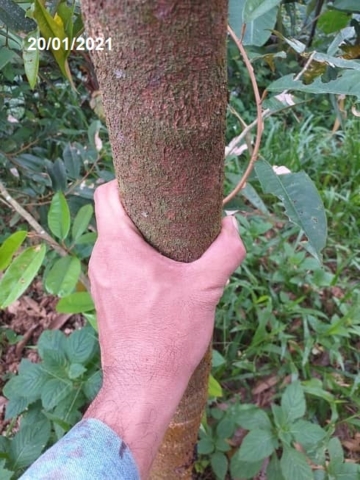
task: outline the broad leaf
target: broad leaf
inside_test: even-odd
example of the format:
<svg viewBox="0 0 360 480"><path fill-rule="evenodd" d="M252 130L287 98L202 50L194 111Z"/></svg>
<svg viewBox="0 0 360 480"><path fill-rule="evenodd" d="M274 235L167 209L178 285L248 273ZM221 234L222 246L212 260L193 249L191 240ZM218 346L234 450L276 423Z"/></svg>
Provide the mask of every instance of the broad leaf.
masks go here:
<svg viewBox="0 0 360 480"><path fill-rule="evenodd" d="M27 467L38 458L49 440L50 434L50 428L49 424L41 423L30 426L26 426L19 431L14 437L11 443L9 453L11 461L11 465L15 470L18 469Z"/></svg>
<svg viewBox="0 0 360 480"><path fill-rule="evenodd" d="M278 446L278 443L276 438L272 432L268 430L254 429L249 432L244 438L240 447L239 454L239 460L249 462L257 462L271 455Z"/></svg>
<svg viewBox="0 0 360 480"><path fill-rule="evenodd" d="M240 405L237 411L235 420L238 425L247 430L261 429L264 430L271 430L272 426L269 418L265 411L253 405L248 406Z"/></svg>
<svg viewBox="0 0 360 480"><path fill-rule="evenodd" d="M1 480L10 480L13 478L14 472L11 471L5 468L5 460L1 460L0 463L0 476Z"/></svg>
<svg viewBox="0 0 360 480"><path fill-rule="evenodd" d="M243 17L244 23L248 24L250 22L255 20L263 15L275 7L277 7L281 2L281 0L246 0L243 12Z"/></svg>
<svg viewBox="0 0 360 480"><path fill-rule="evenodd" d="M25 411L29 404L29 402L27 398L19 396L20 397L12 397L8 402L6 406L6 410L4 420L8 420L15 417Z"/></svg>
<svg viewBox="0 0 360 480"><path fill-rule="evenodd" d="M231 478L252 479L257 475L261 468L264 460L259 460L256 462L248 462L240 459L239 449L231 458L230 466Z"/></svg>
<svg viewBox="0 0 360 480"><path fill-rule="evenodd" d="M90 294L87 292L76 292L60 299L56 306L56 311L63 313L81 313L91 311L95 309L95 306L92 299Z"/></svg>
<svg viewBox="0 0 360 480"><path fill-rule="evenodd" d="M62 297L70 294L74 289L78 281L81 271L81 264L79 258L68 256L58 259L47 274L45 280L45 288L50 293Z"/></svg>
<svg viewBox="0 0 360 480"><path fill-rule="evenodd" d="M24 67L27 78L31 89L34 89L37 79L39 67L39 60L40 54L37 42L40 36L40 32L38 28L28 34L23 41L23 53ZM35 39L35 43L34 43L33 39Z"/></svg>
<svg viewBox="0 0 360 480"><path fill-rule="evenodd" d="M52 233L57 237L62 240L66 238L69 232L70 226L70 213L68 205L66 200L62 192L56 192L51 202L50 208L48 214L48 225Z"/></svg>
<svg viewBox="0 0 360 480"><path fill-rule="evenodd" d="M67 339L65 348L68 359L73 363L79 363L86 364L90 359L94 351L95 346L97 342L95 335L92 329L87 327L74 331Z"/></svg>
<svg viewBox="0 0 360 480"><path fill-rule="evenodd" d="M339 9L337 10L342 10L352 12L350 13L359 12L360 14L360 5L358 0L335 0L334 4L334 8Z"/></svg>
<svg viewBox="0 0 360 480"><path fill-rule="evenodd" d="M5 308L18 299L30 284L38 272L42 264L46 251L45 245L38 245L36 246L27 248L13 261L6 271L0 282L0 308Z"/></svg>
<svg viewBox="0 0 360 480"><path fill-rule="evenodd" d="M72 228L72 238L75 243L87 229L92 217L93 213L93 209L92 205L88 204L80 208L74 220Z"/></svg>
<svg viewBox="0 0 360 480"><path fill-rule="evenodd" d="M208 388L208 393L209 397L221 397L223 394L221 386L217 380L211 375L210 374Z"/></svg>
<svg viewBox="0 0 360 480"><path fill-rule="evenodd" d="M224 453L218 451L214 453L213 453L210 458L210 463L213 470L218 480L224 480L227 472L228 466L228 462L227 458Z"/></svg>
<svg viewBox="0 0 360 480"><path fill-rule="evenodd" d="M52 350L60 353L65 351L65 344L67 338L63 332L58 330L45 330L40 336L37 345L39 354L41 358L44 358L46 350ZM64 359L66 354L63 353Z"/></svg>
<svg viewBox="0 0 360 480"><path fill-rule="evenodd" d="M69 80L72 85L72 78L66 58L68 53L65 49L63 41L67 36L64 30L63 24L56 21L42 4L41 0L34 0L34 9L33 16L36 20L40 29L41 33L46 40L57 38L60 40L60 49L52 49L52 52L64 76Z"/></svg>
<svg viewBox="0 0 360 480"><path fill-rule="evenodd" d="M78 148L68 143L65 147L63 153L63 159L69 176L74 179L78 179L80 174L80 169L82 165L82 159Z"/></svg>
<svg viewBox="0 0 360 480"><path fill-rule="evenodd" d="M0 271L6 269L11 262L12 258L15 253L19 248L23 242L27 235L27 231L18 231L8 237L3 243L0 248Z"/></svg>
<svg viewBox="0 0 360 480"><path fill-rule="evenodd" d="M265 193L270 193L277 196L283 202L286 213L290 220L302 229L307 237L316 257L321 258L321 251L324 247L326 243L327 229L327 222L324 207L320 196L314 184L305 172L292 173L283 175L276 175L269 163L260 159L255 165L255 170L262 187Z"/></svg>
<svg viewBox="0 0 360 480"><path fill-rule="evenodd" d="M304 420L298 420L297 422L291 425L290 430L291 433L295 439L295 441L301 445L304 450L309 450L313 448L320 442L325 438L326 434L325 430L318 425Z"/></svg>
<svg viewBox="0 0 360 480"><path fill-rule="evenodd" d="M0 22L4 24L10 30L14 32L23 32L27 33L35 29L36 25L34 21L30 19L25 17L25 10L20 7L15 1L11 0L0 0Z"/></svg>
<svg viewBox="0 0 360 480"><path fill-rule="evenodd" d="M87 379L84 385L84 392L88 400L91 401L95 398L99 391L101 387L102 383L102 373L101 371L97 371Z"/></svg>
<svg viewBox="0 0 360 480"><path fill-rule="evenodd" d="M347 70L342 72L340 76L334 80L330 81L326 83L322 82L320 77L316 78L311 84L305 85L299 80L294 80L294 75L285 75L272 83L267 87L267 91L282 92L285 90L299 91L307 93L318 94L323 94L348 95L355 96L360 100L360 72L353 70Z"/></svg>
<svg viewBox="0 0 360 480"><path fill-rule="evenodd" d="M301 453L292 448L285 447L283 453L280 463L282 473L285 479L298 480L314 480L314 476L305 456Z"/></svg>
<svg viewBox="0 0 360 480"><path fill-rule="evenodd" d="M16 52L4 46L5 47L0 48L0 71L4 67L16 56Z"/></svg>
<svg viewBox="0 0 360 480"><path fill-rule="evenodd" d="M266 473L266 479L269 480L285 480L285 479L282 473L280 463L277 457L276 453L275 452L272 456L267 468Z"/></svg>
<svg viewBox="0 0 360 480"><path fill-rule="evenodd" d="M54 378L47 381L44 386L42 392L41 398L43 406L45 410L50 410L59 404L65 397L71 393L73 387L71 382L69 380Z"/></svg>
<svg viewBox="0 0 360 480"><path fill-rule="evenodd" d="M243 40L243 45L249 45L260 46L264 45L271 35L271 31L275 26L277 15L277 7L273 8L254 20L246 23L246 28ZM245 22L243 16L244 7L247 0L230 0L229 5L229 24L239 38L241 38L243 25Z"/></svg>
<svg viewBox="0 0 360 480"><path fill-rule="evenodd" d="M285 391L282 396L281 401L281 407L285 414L286 418L288 422L292 422L300 417L304 416L306 409L306 405L304 393L300 381L295 381L286 387Z"/></svg>

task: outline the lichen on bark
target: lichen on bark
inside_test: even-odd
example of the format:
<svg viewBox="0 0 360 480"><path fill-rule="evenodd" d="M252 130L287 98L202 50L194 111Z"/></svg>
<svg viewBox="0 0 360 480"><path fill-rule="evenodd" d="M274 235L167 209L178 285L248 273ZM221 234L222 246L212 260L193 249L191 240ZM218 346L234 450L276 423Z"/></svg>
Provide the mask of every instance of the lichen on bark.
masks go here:
<svg viewBox="0 0 360 480"><path fill-rule="evenodd" d="M93 51L92 56L101 90L121 198L127 212L147 241L163 254L177 261L189 262L199 258L220 232L223 184L223 169L226 98L226 36L227 0L82 0L82 9L88 36L111 38L112 51ZM172 442L180 442L178 447L169 447L177 459L169 469L163 464L155 467L153 478L190 478L193 447L206 397L210 358L209 353L189 384L187 395L180 406L173 428L166 436ZM180 437L185 435L191 440L185 445ZM168 453L159 453L162 463Z"/></svg>

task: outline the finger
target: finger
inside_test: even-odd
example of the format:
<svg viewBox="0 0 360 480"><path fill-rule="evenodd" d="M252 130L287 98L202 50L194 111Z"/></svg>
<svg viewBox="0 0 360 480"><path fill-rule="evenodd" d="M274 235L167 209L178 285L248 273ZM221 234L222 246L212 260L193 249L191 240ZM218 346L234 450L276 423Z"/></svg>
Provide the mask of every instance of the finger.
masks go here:
<svg viewBox="0 0 360 480"><path fill-rule="evenodd" d="M141 235L125 211L120 199L117 181L114 180L98 187L95 192L94 196L95 208L95 212L98 234L102 236L117 236L125 233L130 230L138 235Z"/></svg>
<svg viewBox="0 0 360 480"><path fill-rule="evenodd" d="M219 283L224 285L233 272L237 269L245 258L246 254L246 250L240 237L237 228L234 223L234 217L228 216L223 219L221 232L215 240L202 256L192 264L199 270L202 275L216 275L216 279Z"/></svg>

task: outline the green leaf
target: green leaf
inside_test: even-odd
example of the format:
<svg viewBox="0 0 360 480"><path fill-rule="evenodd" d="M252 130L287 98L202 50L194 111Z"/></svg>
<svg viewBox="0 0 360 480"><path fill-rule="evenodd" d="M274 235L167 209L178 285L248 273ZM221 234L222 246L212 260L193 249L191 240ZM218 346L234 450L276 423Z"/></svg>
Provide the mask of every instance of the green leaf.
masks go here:
<svg viewBox="0 0 360 480"><path fill-rule="evenodd" d="M217 436L221 438L229 438L233 435L236 425L233 419L226 416L217 424L216 430Z"/></svg>
<svg viewBox="0 0 360 480"><path fill-rule="evenodd" d="M16 52L6 47L2 47L1 49L0 47L0 70L1 70L16 56Z"/></svg>
<svg viewBox="0 0 360 480"><path fill-rule="evenodd" d="M6 420L8 420L15 417L25 411L29 404L29 400L27 398L19 396L10 398L6 406L5 419Z"/></svg>
<svg viewBox="0 0 360 480"><path fill-rule="evenodd" d="M72 389L72 384L69 380L54 378L47 381L44 386L41 397L42 403L45 410L50 410L56 406L65 398L71 393Z"/></svg>
<svg viewBox="0 0 360 480"><path fill-rule="evenodd" d="M36 28L35 22L25 16L25 11L17 3L12 0L0 0L0 22L7 26L10 30L16 33L21 32L30 32Z"/></svg>
<svg viewBox="0 0 360 480"><path fill-rule="evenodd" d="M40 398L43 386L49 377L43 369L41 364L31 362L27 359L23 359L20 364L18 376L21 382L22 391L22 395L26 397L29 400L33 401Z"/></svg>
<svg viewBox="0 0 360 480"><path fill-rule="evenodd" d="M354 463L347 462L337 466L335 472L335 476L336 480L359 480L360 476L360 466Z"/></svg>
<svg viewBox="0 0 360 480"><path fill-rule="evenodd" d="M214 450L215 446L214 445L213 439L210 437L203 437L205 438L201 438L197 446L197 451L199 455L207 455L211 454Z"/></svg>
<svg viewBox="0 0 360 480"><path fill-rule="evenodd" d="M45 245L36 245L25 250L14 260L6 271L0 282L0 308L5 308L15 301L16 299L20 297L30 284L38 272L45 257L46 249Z"/></svg>
<svg viewBox="0 0 360 480"><path fill-rule="evenodd" d="M66 239L69 232L70 226L70 213L68 205L66 200L62 192L56 192L53 197L48 214L48 225L52 233L57 237L62 240Z"/></svg>
<svg viewBox="0 0 360 480"><path fill-rule="evenodd" d="M344 454L342 446L340 440L336 437L332 437L334 438L331 438L328 444L328 450L331 462L338 463L343 463L344 461Z"/></svg>
<svg viewBox="0 0 360 480"><path fill-rule="evenodd" d="M1 460L0 463L0 476L1 480L11 480L13 476L14 472L11 471L5 468L5 460Z"/></svg>
<svg viewBox="0 0 360 480"><path fill-rule="evenodd" d="M246 0L244 7L243 14L243 19L246 24L257 19L275 7L277 7L281 2L281 0Z"/></svg>
<svg viewBox="0 0 360 480"><path fill-rule="evenodd" d="M333 7L339 10L341 10L348 11L352 13L356 12L360 12L360 6L358 0L335 0Z"/></svg>
<svg viewBox="0 0 360 480"><path fill-rule="evenodd" d="M11 461L11 465L15 470L29 466L32 463L38 458L49 440L50 434L50 426L46 427L44 423L41 423L30 426L26 426L19 431L14 437L11 443L9 453Z"/></svg>
<svg viewBox="0 0 360 480"><path fill-rule="evenodd" d="M271 457L271 459L268 465L266 472L266 479L269 480L285 480L282 473L280 463L277 457L276 453L274 453Z"/></svg>
<svg viewBox="0 0 360 480"><path fill-rule="evenodd" d="M27 231L18 231L8 237L3 243L0 248L0 271L1 271L8 267L11 261L13 256L22 244L25 239L27 235Z"/></svg>
<svg viewBox="0 0 360 480"><path fill-rule="evenodd" d="M94 349L97 343L95 335L92 329L88 327L87 329L86 327L79 330L74 331L67 339L66 346L66 353L69 360L73 363L81 363L86 364L90 359L94 353Z"/></svg>
<svg viewBox="0 0 360 480"><path fill-rule="evenodd" d="M294 173L282 175L276 175L269 163L260 159L255 165L255 170L264 192L274 194L282 201L287 215L291 221L302 229L307 237L317 259L321 257L321 251L324 247L326 243L327 231L327 222L324 207L320 196L314 184L305 172Z"/></svg>
<svg viewBox="0 0 360 480"><path fill-rule="evenodd" d="M70 294L76 286L81 272L81 263L79 259L75 257L67 256L57 260L47 274L45 280L45 288L50 293L62 297Z"/></svg>
<svg viewBox="0 0 360 480"><path fill-rule="evenodd" d="M97 332L98 332L98 328L97 321L96 312L92 313L83 313L84 316L93 329Z"/></svg>
<svg viewBox="0 0 360 480"><path fill-rule="evenodd" d="M264 45L269 38L276 22L278 8L276 6L253 21L246 23L246 28L243 40L243 45L249 45L260 46ZM247 0L230 0L229 5L229 24L239 38L241 38L243 25L245 22L243 16L244 8Z"/></svg>
<svg viewBox="0 0 360 480"><path fill-rule="evenodd" d="M208 396L211 397L221 397L223 394L221 386L217 380L210 374L208 388Z"/></svg>
<svg viewBox="0 0 360 480"><path fill-rule="evenodd" d="M232 457L230 462L230 466L231 478L242 479L253 479L259 472L263 463L263 459L256 462L249 462L239 459L239 451L238 449Z"/></svg>
<svg viewBox="0 0 360 480"><path fill-rule="evenodd" d="M95 244L95 242L97 238L97 233L95 232L89 232L80 236L76 241L76 245L91 244Z"/></svg>
<svg viewBox="0 0 360 480"><path fill-rule="evenodd" d="M48 349L45 349L43 353L43 360L42 365L45 372L51 377L62 379L68 379L68 369L69 363L65 355L65 351L60 351Z"/></svg>
<svg viewBox="0 0 360 480"><path fill-rule="evenodd" d="M329 34L337 32L346 27L349 22L349 15L341 12L332 10L328 10L319 17L318 22L318 26L325 34Z"/></svg>
<svg viewBox="0 0 360 480"><path fill-rule="evenodd" d="M78 179L80 174L80 169L82 165L82 160L79 149L77 147L73 146L69 143L65 147L63 153L63 159L69 176L74 179Z"/></svg>
<svg viewBox="0 0 360 480"><path fill-rule="evenodd" d="M84 393L89 401L91 401L95 398L99 391L101 387L102 383L102 373L99 369L87 379L84 385Z"/></svg>
<svg viewBox="0 0 360 480"><path fill-rule="evenodd" d="M304 393L301 385L300 381L295 381L286 387L285 391L282 396L281 401L281 406L286 416L288 422L292 422L300 417L304 416L306 409L306 405Z"/></svg>
<svg viewBox="0 0 360 480"><path fill-rule="evenodd" d="M268 430L254 429L249 432L244 438L240 447L239 454L239 460L250 462L256 462L270 456L273 452L278 446L278 443L276 438L272 432Z"/></svg>
<svg viewBox="0 0 360 480"><path fill-rule="evenodd" d="M77 379L78 378L87 370L82 364L78 363L72 363L69 368L68 374L70 379L73 380Z"/></svg>
<svg viewBox="0 0 360 480"><path fill-rule="evenodd" d="M290 432L294 437L296 442L300 444L304 449L305 451L313 448L320 442L325 438L326 434L325 430L318 425L304 420L299 420L290 426Z"/></svg>
<svg viewBox="0 0 360 480"><path fill-rule="evenodd" d="M283 455L280 462L281 468L282 473L285 479L298 480L314 480L314 476L305 456L301 453L292 448L284 447Z"/></svg>
<svg viewBox="0 0 360 480"><path fill-rule="evenodd" d="M236 412L236 423L243 428L247 430L261 429L262 430L271 430L272 426L271 422L268 416L265 411L253 405L240 405Z"/></svg>
<svg viewBox="0 0 360 480"><path fill-rule="evenodd" d="M23 41L23 56L25 73L26 75L31 89L34 89L37 79L39 67L39 61L40 53L38 47L38 40L40 36L40 32L38 28L28 34ZM35 45L34 42L34 38L35 40Z"/></svg>
<svg viewBox="0 0 360 480"><path fill-rule="evenodd" d="M56 306L56 311L60 313L81 313L90 311L95 310L95 306L92 299L90 294L87 292L76 292L60 299Z"/></svg>
<svg viewBox="0 0 360 480"><path fill-rule="evenodd" d="M63 332L58 330L44 330L40 336L37 345L39 354L41 358L44 358L46 351L50 350L58 352L60 354L62 353L63 358L65 358L65 344L67 338Z"/></svg>
<svg viewBox="0 0 360 480"><path fill-rule="evenodd" d="M70 82L73 87L72 79L67 60L66 60L68 53L65 49L63 41L67 37L63 25L55 21L55 20L46 9L41 2L41 0L34 0L34 7L33 16L36 20L40 29L41 33L46 40L56 38L60 39L60 48L56 50L52 48L52 52L57 63L62 73Z"/></svg>
<svg viewBox="0 0 360 480"><path fill-rule="evenodd" d="M80 208L74 220L72 228L72 238L75 243L82 235L87 229L92 217L93 213L93 209L92 205L88 204Z"/></svg>
<svg viewBox="0 0 360 480"><path fill-rule="evenodd" d="M47 161L46 164L47 172L49 175L54 191L65 191L67 187L67 178L66 169L63 161L59 157L53 162Z"/></svg>
<svg viewBox="0 0 360 480"><path fill-rule="evenodd" d="M210 459L210 463L214 473L215 473L217 479L222 480L224 480L227 472L228 467L228 463L227 458L224 453L220 452L216 452L211 455Z"/></svg>
<svg viewBox="0 0 360 480"><path fill-rule="evenodd" d="M269 85L267 88L268 91L281 92L285 90L299 91L307 93L318 94L325 94L346 95L355 96L360 100L360 72L353 70L344 70L339 77L326 83L322 82L320 77L316 78L311 84L305 85L299 80L294 80L294 75L292 74L283 76Z"/></svg>

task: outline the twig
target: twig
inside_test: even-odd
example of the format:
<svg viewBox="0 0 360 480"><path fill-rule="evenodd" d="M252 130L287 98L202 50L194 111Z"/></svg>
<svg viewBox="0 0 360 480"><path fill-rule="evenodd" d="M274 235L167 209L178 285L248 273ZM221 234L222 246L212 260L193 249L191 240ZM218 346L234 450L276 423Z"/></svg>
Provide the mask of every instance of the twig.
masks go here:
<svg viewBox="0 0 360 480"><path fill-rule="evenodd" d="M27 221L27 222L37 234L37 235L51 246L60 256L65 256L69 253L51 237L34 218L31 214L24 209L9 193L2 182L0 180L0 193L8 204ZM86 275L81 272L79 278L81 282L85 287L90 292L90 284L88 279Z"/></svg>
<svg viewBox="0 0 360 480"><path fill-rule="evenodd" d="M257 126L257 135L253 151L248 165L240 181L233 191L223 200L223 205L224 205L234 198L243 187L253 168L254 164L258 157L263 129L263 115L261 103L261 99L256 79L253 68L241 41L237 37L229 25L228 27L228 31L239 49L249 74L252 83L257 109L257 118L256 122Z"/></svg>
<svg viewBox="0 0 360 480"><path fill-rule="evenodd" d="M229 156L232 152L237 146L248 134L254 127L258 125L259 118L256 118L253 122L246 126L242 132L239 136L234 138L229 144L227 148L228 150L225 156ZM309 57L306 63L301 71L294 77L294 81L299 80L309 68L316 53L315 50ZM272 115L271 109L267 109L262 112L261 119L263 121ZM228 202L229 195L223 201L223 205ZM242 184L240 188L236 187L236 195L243 185ZM289 90L284 90L280 95L286 94Z"/></svg>
<svg viewBox="0 0 360 480"><path fill-rule="evenodd" d="M296 81L300 79L308 69L309 68L316 53L316 51L313 51L309 57L302 70L294 77L294 81ZM287 93L288 90L287 90L282 93Z"/></svg>

